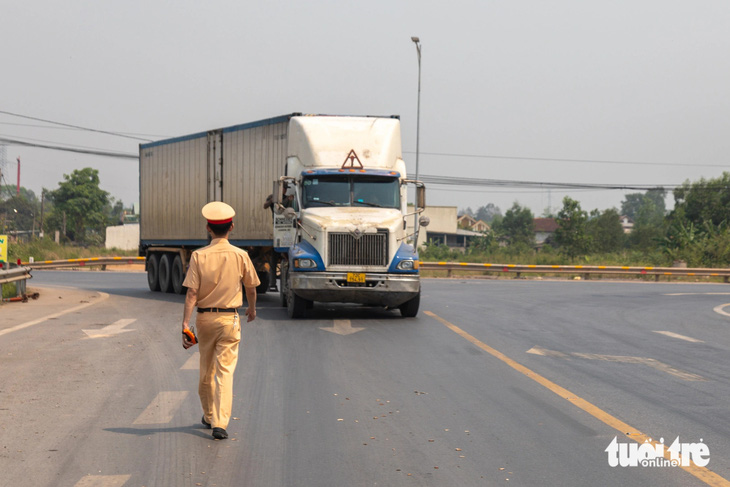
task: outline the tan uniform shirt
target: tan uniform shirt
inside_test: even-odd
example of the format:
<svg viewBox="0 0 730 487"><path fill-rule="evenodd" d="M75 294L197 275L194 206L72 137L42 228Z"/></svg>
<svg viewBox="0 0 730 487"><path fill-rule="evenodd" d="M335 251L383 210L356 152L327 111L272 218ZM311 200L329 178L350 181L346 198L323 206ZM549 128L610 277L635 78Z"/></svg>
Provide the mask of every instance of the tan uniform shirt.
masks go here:
<svg viewBox="0 0 730 487"><path fill-rule="evenodd" d="M203 308L238 308L242 306L242 285L249 288L258 286L260 282L252 262L247 252L232 245L224 238L218 238L211 241L210 245L193 252L186 277L183 283L184 287L198 289L197 306Z"/></svg>

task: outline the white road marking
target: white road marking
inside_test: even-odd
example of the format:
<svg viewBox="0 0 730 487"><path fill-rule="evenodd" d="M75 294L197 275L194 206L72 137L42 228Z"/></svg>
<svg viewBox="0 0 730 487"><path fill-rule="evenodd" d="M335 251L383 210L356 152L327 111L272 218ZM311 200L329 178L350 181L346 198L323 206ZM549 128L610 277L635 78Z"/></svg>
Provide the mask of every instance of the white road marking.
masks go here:
<svg viewBox="0 0 730 487"><path fill-rule="evenodd" d="M652 331L655 333L661 334L666 336L683 340L690 342L699 343L704 343L704 341L675 333L668 331Z"/></svg>
<svg viewBox="0 0 730 487"><path fill-rule="evenodd" d="M720 305L714 308L714 311L719 314L730 317L730 313L729 313L723 310L725 309L723 308L730 307L730 303Z"/></svg>
<svg viewBox="0 0 730 487"><path fill-rule="evenodd" d="M687 296L706 295L730 295L730 293L722 292L715 292L713 293L674 293L664 294L667 296Z"/></svg>
<svg viewBox="0 0 730 487"><path fill-rule="evenodd" d="M200 366L200 352L194 352L192 356L187 360L180 370L199 370Z"/></svg>
<svg viewBox="0 0 730 487"><path fill-rule="evenodd" d="M88 330L84 329L83 332L87 334L89 338L98 338L109 337L127 332L135 331L136 330L123 329L128 325L136 321L136 319L121 319L101 329Z"/></svg>
<svg viewBox="0 0 730 487"><path fill-rule="evenodd" d="M569 358L568 354L562 352L545 349L538 346L536 346L531 349L527 351L527 353L544 356L549 356L563 358Z"/></svg>
<svg viewBox="0 0 730 487"><path fill-rule="evenodd" d="M705 381L706 379L699 375L686 372L654 359L645 357L621 356L583 353L575 353L577 352L566 353L549 350L538 347L534 347L526 352L546 356L551 356L561 358L566 358L575 357L590 360L598 360L625 363L631 363L645 365L669 374L680 379L690 381Z"/></svg>
<svg viewBox="0 0 730 487"><path fill-rule="evenodd" d="M76 483L74 487L122 487L131 477L131 475L96 475L92 476L90 475L84 477L78 482Z"/></svg>
<svg viewBox="0 0 730 487"><path fill-rule="evenodd" d="M99 292L100 299L85 303L75 307L31 321L9 328L0 331L0 336L14 332L43 322L52 319L74 312L99 303L109 297L108 293Z"/></svg>
<svg viewBox="0 0 730 487"><path fill-rule="evenodd" d="M138 417L133 424L166 424L171 422L175 414L187 396L189 391L164 391L159 393L155 399L151 403Z"/></svg>
<svg viewBox="0 0 730 487"><path fill-rule="evenodd" d="M365 328L356 327L352 327L350 320L334 320L333 327L320 327L320 329L326 331L341 335L348 335L356 333L365 329Z"/></svg>

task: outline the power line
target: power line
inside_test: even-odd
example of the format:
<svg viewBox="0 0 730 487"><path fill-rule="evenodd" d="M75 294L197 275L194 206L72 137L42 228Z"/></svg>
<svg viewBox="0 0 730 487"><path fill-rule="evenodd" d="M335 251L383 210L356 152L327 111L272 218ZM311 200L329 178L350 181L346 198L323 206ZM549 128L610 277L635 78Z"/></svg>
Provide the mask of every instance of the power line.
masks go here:
<svg viewBox="0 0 730 487"><path fill-rule="evenodd" d="M0 110L0 113L26 119L33 120L56 125L73 128L81 130L109 135L143 141L152 142L152 140L133 136L125 135L125 134L107 131L85 127L38 118L10 112L2 110Z"/></svg>
<svg viewBox="0 0 730 487"><path fill-rule="evenodd" d="M651 184L647 185L631 184L602 184L528 181L489 179L430 175L421 175L420 179L425 183L443 186L470 186L514 188L531 189L541 191L552 189L557 190L603 191L610 190L624 190L645 191L653 189L672 189L683 186L679 184ZM92 149L76 148L30 142L0 136L0 142L24 146L108 157L138 160L138 154L133 154Z"/></svg>
<svg viewBox="0 0 730 487"><path fill-rule="evenodd" d="M544 189L506 190L496 189L459 189L439 188L429 187L429 191L444 192L472 193L483 194L544 194L546 190ZM552 188L555 192L560 193L588 192L611 191L611 189L590 189L586 188L578 189L556 189Z"/></svg>
<svg viewBox="0 0 730 487"><path fill-rule="evenodd" d="M571 183L555 182L523 181L471 178L464 178L448 176L439 176L423 175L419 178L425 183L440 185L474 186L497 187L531 188L552 189L584 189L607 190L646 190L660 188L675 188L681 186L677 184L663 184L659 185L655 184L648 185L624 184Z"/></svg>
<svg viewBox="0 0 730 487"><path fill-rule="evenodd" d="M8 138L0 137L0 142L16 145L38 148L56 150L76 153L109 157L116 158L133 159L137 160L138 156L135 154L129 154L117 152L106 151L87 149L74 148L28 142Z"/></svg>
<svg viewBox="0 0 730 487"><path fill-rule="evenodd" d="M17 123L9 122L0 122L0 125L5 125L18 127L39 128L51 130L72 130L76 131L83 130L77 128L60 126L56 127L44 125L30 124ZM122 132L118 133L122 135L135 136L140 136L162 138L168 138L173 137L168 135L150 134ZM148 139L139 139L145 141Z"/></svg>
<svg viewBox="0 0 730 487"><path fill-rule="evenodd" d="M7 138L12 138L7 140L13 140L17 142L35 143L40 144L45 144L52 147L65 147L77 149L81 149L94 150L106 152L112 152L102 148L74 144L38 139L26 137L13 137L15 136L0 133L0 140Z"/></svg>
<svg viewBox="0 0 730 487"><path fill-rule="evenodd" d="M574 159L558 158L536 157L510 156L487 155L448 153L426 152L421 151L420 154L444 157L456 157L469 158L492 159L537 161L558 162L581 163L610 164L633 165L664 166L691 167L721 167L730 168L730 164L712 164L672 163L665 163L634 161L603 160L589 159ZM402 151L405 153L413 154L416 152L408 151Z"/></svg>

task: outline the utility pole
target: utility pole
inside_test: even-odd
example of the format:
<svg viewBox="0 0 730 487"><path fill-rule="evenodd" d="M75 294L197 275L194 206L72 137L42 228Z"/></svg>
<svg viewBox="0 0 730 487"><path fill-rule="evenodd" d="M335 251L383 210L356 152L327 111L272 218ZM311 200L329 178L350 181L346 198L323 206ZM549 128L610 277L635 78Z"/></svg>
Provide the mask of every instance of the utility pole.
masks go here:
<svg viewBox="0 0 730 487"><path fill-rule="evenodd" d="M417 48L418 70L418 87L417 110L417 122L416 145L416 166L415 179L418 180L419 176L419 160L420 126L420 108L421 86L421 47L420 38L415 36L410 38ZM414 248L417 248L418 244L419 218L419 214L416 213L414 217L414 231L415 237ZM414 205L414 211L418 206Z"/></svg>
<svg viewBox="0 0 730 487"><path fill-rule="evenodd" d="M42 191L41 206L40 225L39 238L43 238L44 236L43 224L44 218L44 206L45 192L45 188L43 188Z"/></svg>
<svg viewBox="0 0 730 487"><path fill-rule="evenodd" d="M18 157L17 160L17 196L20 196L20 178L21 164L20 157Z"/></svg>
<svg viewBox="0 0 730 487"><path fill-rule="evenodd" d="M0 145L0 189L2 188L2 173L6 163L6 146L4 145ZM0 191L0 197L2 196Z"/></svg>

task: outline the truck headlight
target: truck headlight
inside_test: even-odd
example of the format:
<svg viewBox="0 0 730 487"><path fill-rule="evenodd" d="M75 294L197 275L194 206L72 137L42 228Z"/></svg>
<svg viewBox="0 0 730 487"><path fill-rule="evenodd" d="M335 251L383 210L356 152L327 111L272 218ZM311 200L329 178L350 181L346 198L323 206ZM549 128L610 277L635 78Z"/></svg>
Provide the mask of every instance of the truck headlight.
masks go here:
<svg viewBox="0 0 730 487"><path fill-rule="evenodd" d="M296 268L307 269L316 268L317 266L314 260L312 259L307 258L303 258L301 259L295 259L294 262L294 267Z"/></svg>
<svg viewBox="0 0 730 487"><path fill-rule="evenodd" d="M403 260L397 264L396 268L400 270L413 270L418 269L418 264L416 261L412 260Z"/></svg>

